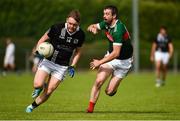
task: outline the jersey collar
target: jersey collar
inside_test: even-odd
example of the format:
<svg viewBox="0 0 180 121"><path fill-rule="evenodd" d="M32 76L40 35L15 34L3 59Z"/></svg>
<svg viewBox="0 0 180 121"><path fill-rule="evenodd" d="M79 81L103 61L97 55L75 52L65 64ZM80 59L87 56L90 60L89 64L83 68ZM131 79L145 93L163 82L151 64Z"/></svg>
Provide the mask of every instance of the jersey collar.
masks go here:
<svg viewBox="0 0 180 121"><path fill-rule="evenodd" d="M68 31L67 27L67 23L65 23L65 28L69 35L73 35L74 34L78 31L79 31L80 27L79 26L77 27L75 32L71 33Z"/></svg>
<svg viewBox="0 0 180 121"><path fill-rule="evenodd" d="M118 21L117 19L114 24L108 27L113 28L116 26L116 25Z"/></svg>

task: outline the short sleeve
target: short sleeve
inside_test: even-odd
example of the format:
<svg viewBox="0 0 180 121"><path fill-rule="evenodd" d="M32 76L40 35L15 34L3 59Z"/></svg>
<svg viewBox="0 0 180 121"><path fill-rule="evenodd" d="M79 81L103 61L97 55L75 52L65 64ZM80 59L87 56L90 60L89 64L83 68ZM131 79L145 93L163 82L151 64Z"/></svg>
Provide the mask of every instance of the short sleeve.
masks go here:
<svg viewBox="0 0 180 121"><path fill-rule="evenodd" d="M167 35L168 43L172 43L172 39L169 35L168 37Z"/></svg>
<svg viewBox="0 0 180 121"><path fill-rule="evenodd" d="M116 30L113 34L113 38L114 40L113 45L122 45L123 35L125 33L124 26L122 25L120 25L119 28L115 28Z"/></svg>
<svg viewBox="0 0 180 121"><path fill-rule="evenodd" d="M53 36L54 38L57 33L57 27L54 25L53 24L49 30L48 29L48 34L47 34L50 39L53 39Z"/></svg>
<svg viewBox="0 0 180 121"><path fill-rule="evenodd" d="M80 37L80 41L77 46L78 47L82 47L83 44L85 40L85 35L83 31L82 30Z"/></svg>
<svg viewBox="0 0 180 121"><path fill-rule="evenodd" d="M154 39L153 37L153 42L156 43L157 43L157 37L155 37Z"/></svg>
<svg viewBox="0 0 180 121"><path fill-rule="evenodd" d="M103 21L97 24L99 30L105 29L106 24L105 21Z"/></svg>

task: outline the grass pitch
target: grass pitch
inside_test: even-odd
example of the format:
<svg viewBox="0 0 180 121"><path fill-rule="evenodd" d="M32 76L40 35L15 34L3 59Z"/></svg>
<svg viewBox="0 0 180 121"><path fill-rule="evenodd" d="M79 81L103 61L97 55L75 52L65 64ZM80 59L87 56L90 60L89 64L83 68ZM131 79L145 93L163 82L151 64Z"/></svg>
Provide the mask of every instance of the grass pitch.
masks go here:
<svg viewBox="0 0 180 121"><path fill-rule="evenodd" d="M4 77L0 75L0 119L13 120L11 119L22 120L30 120L34 119L51 120L88 120L132 120L139 119L143 120L150 119L162 120L169 119L167 120L180 119L180 75L178 74L168 73L167 82L165 86L160 88L155 88L154 77L154 73L147 72L138 74L130 73L122 82L120 86L116 95L112 97L108 97L104 92L107 82L103 86L101 92L100 97L96 105L95 110L93 114L89 114L85 113L88 103L91 88L97 73L90 71L86 72L77 72L74 78L67 77L64 82L60 84L58 88L50 98L47 102L40 106L36 109L30 114L25 113L26 106L30 104L33 100L31 99L32 85L33 75L28 73L22 74L23 75L10 74Z"/></svg>

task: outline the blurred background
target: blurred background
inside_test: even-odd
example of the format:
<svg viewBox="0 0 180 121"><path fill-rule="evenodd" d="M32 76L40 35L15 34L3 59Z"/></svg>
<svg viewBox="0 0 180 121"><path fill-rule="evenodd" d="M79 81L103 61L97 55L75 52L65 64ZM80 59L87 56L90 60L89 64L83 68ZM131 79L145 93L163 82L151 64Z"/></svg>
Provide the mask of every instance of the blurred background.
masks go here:
<svg viewBox="0 0 180 121"><path fill-rule="evenodd" d="M60 22L64 22L68 13L73 9L78 9L81 13L81 26L84 31L85 29L86 35L86 41L83 48L84 49L82 57L79 64L78 63L78 68L85 69L89 69L89 63L94 57L101 58L105 54L107 42L103 32L95 36L92 35L87 32L86 29L89 24L98 22L102 20L102 11L104 6L109 4L116 5L119 10L120 18L127 27L133 37L133 4L132 0L69 0L45 0L41 1L33 0L0 0L0 71L3 67L3 61L5 50L5 38L10 37L16 46L16 65L19 70L23 70L30 71L32 64L29 58L31 51L33 47L39 39L48 29L52 24ZM151 70L154 68L153 63L150 62L150 53L151 45L154 39L159 31L159 27L163 25L167 26L169 35L170 35L173 41L175 52L173 57L170 62L169 67L172 71L177 72L180 66L180 41L180 29L179 25L180 15L180 2L177 0L139 0L137 4L138 8L138 41L138 48L136 48L138 53L137 59L138 63L138 71ZM136 42L132 38L132 43Z"/></svg>

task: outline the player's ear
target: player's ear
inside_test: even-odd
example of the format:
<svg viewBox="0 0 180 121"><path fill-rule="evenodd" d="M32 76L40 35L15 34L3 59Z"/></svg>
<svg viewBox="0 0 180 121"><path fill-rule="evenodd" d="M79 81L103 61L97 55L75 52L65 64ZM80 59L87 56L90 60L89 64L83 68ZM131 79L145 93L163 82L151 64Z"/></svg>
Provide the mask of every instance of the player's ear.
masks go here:
<svg viewBox="0 0 180 121"><path fill-rule="evenodd" d="M80 26L80 22L77 22L78 26Z"/></svg>
<svg viewBox="0 0 180 121"><path fill-rule="evenodd" d="M116 19L116 14L114 14L113 17L113 19Z"/></svg>

